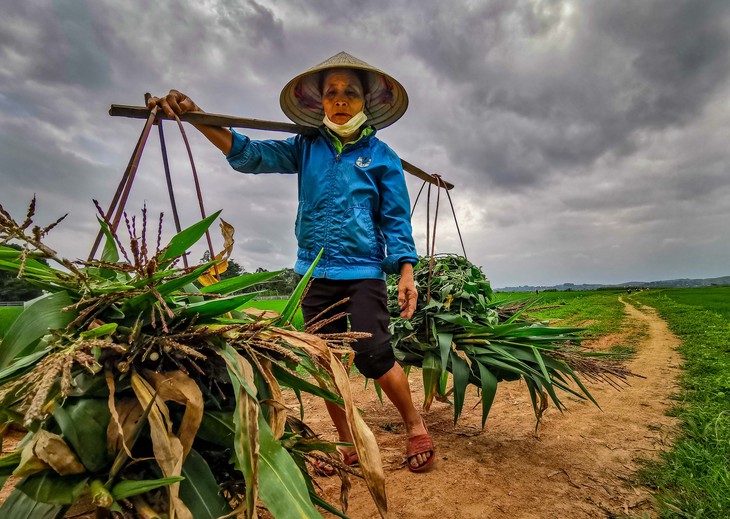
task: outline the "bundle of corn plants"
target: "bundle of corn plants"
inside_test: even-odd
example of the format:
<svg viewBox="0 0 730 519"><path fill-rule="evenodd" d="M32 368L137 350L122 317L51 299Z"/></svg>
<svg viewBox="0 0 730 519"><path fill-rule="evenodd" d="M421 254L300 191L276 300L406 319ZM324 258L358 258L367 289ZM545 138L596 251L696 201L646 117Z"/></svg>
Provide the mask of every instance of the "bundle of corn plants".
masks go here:
<svg viewBox="0 0 730 519"><path fill-rule="evenodd" d="M342 404L354 434L362 472L381 513L387 509L382 468L375 440L353 405L345 370L338 359L355 335L321 337L295 330L290 324L310 275L305 276L281 313L238 310L256 295L241 292L272 277L276 272L249 274L220 281L209 280L221 258L197 267L181 268L176 262L204 234L218 213L176 234L165 247L161 246L161 214L155 240L148 233L146 212L125 222L130 237L126 248L103 216L99 221L107 240L100 260L74 262L61 258L42 241L57 222L44 228L33 224L35 199L24 221L18 223L0 205L0 265L47 292L27 306L0 342L0 423L20 425L29 431L15 451L0 457L0 484L11 475L20 479L0 510L2 518L60 518L79 500L92 501L98 516L212 518L234 514L255 518L261 502L276 518L320 517L317 505L339 516L346 516L316 494L306 466L320 456L336 467L351 471L334 458L335 445L317 438L302 421L303 410L290 416L284 403L283 387L291 388L301 402L302 391ZM22 251L2 245L11 241L22 244ZM194 282L201 277L210 284L199 289ZM37 260L42 257L63 267L48 266Z"/></svg>
<svg viewBox="0 0 730 519"><path fill-rule="evenodd" d="M497 300L483 271L462 256L446 254L421 259L414 269L414 277L419 293L417 309L411 320L401 319L397 300L397 278L390 278L388 283L393 345L397 359L404 365L422 367L425 397L424 408L428 408L436 396L445 397L453 391L455 424L462 411L467 385L475 385L481 392L483 428L496 393L498 382L522 379L529 391L538 422L550 399L560 411L565 408L556 390L560 390L597 404L577 374L615 384L629 374L608 356L600 356L579 347L581 339L581 328L551 327L530 318L524 313L533 301L519 303ZM452 388L447 394L448 374L453 378Z"/></svg>

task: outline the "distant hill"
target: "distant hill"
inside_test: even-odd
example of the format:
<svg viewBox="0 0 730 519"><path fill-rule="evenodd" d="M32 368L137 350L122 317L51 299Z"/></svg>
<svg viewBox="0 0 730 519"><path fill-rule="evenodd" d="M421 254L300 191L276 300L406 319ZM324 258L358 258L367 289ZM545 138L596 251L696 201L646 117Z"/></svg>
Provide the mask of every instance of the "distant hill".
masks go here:
<svg viewBox="0 0 730 519"><path fill-rule="evenodd" d="M722 276L724 277L697 279L681 279L654 281L647 282L641 281L635 281L622 283L613 285L599 284L580 284L566 283L550 286L529 286L529 285L495 288L495 290L507 292L529 292L551 290L565 291L569 290L576 291L606 289L614 288L618 289L629 288L684 288L699 287L722 286L730 286L730 276Z"/></svg>

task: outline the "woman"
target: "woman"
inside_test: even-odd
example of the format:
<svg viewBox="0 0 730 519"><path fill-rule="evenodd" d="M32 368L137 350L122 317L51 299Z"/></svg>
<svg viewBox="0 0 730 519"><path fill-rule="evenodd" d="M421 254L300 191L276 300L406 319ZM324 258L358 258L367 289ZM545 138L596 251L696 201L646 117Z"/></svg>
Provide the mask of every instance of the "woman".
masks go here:
<svg viewBox="0 0 730 519"><path fill-rule="evenodd" d="M425 470L433 463L434 446L422 418L413 405L408 381L391 348L385 274L400 274L398 297L402 317L411 318L416 306L417 294L413 279L413 269L417 256L411 233L408 195L399 158L390 148L375 137L376 130L393 123L403 114L407 106L407 95L402 86L390 76L346 53L342 52L291 80L282 91L279 102L287 116L299 124L318 127L317 135L300 135L284 140L253 141L241 134L224 128L200 125L195 127L223 152L234 169L247 173L297 173L299 180L299 206L295 228L298 244L295 272L302 274L308 270L320 250L324 252L313 273L314 280L302 304L305 321L310 320L338 301L349 297L345 307L340 306L329 313L348 312L351 330L370 333L373 337L354 342L355 364L362 374L377 381L402 416L408 439L408 468L416 473ZM157 104L168 115L202 110L185 94L172 90L167 96L148 100L150 108ZM337 429L340 441L352 443L353 439L342 408L328 401L327 408ZM321 329L322 334L347 330L347 320L342 318ZM339 449L346 464L358 462L353 447Z"/></svg>

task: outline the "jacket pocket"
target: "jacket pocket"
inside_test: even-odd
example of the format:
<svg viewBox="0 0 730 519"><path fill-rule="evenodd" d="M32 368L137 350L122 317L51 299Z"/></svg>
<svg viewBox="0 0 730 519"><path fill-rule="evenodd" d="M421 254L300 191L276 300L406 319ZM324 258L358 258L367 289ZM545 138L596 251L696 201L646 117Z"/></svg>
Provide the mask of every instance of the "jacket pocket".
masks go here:
<svg viewBox="0 0 730 519"><path fill-rule="evenodd" d="M375 228L372 213L369 207L354 206L347 211L341 229L341 251L343 256L372 257L377 256L377 240L375 234Z"/></svg>

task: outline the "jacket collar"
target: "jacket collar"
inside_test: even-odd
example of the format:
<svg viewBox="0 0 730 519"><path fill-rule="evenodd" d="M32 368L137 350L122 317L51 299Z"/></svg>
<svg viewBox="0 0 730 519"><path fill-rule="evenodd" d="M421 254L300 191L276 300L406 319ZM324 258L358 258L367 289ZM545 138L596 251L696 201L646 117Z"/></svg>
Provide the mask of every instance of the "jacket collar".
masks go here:
<svg viewBox="0 0 730 519"><path fill-rule="evenodd" d="M366 127L371 130L365 135L363 135L354 142L350 144L343 146L342 150L338 152L333 142L333 138L326 126L322 125L318 129L319 131L335 154L338 155L352 149L356 149L369 144L372 137L377 133L377 129L373 127Z"/></svg>

